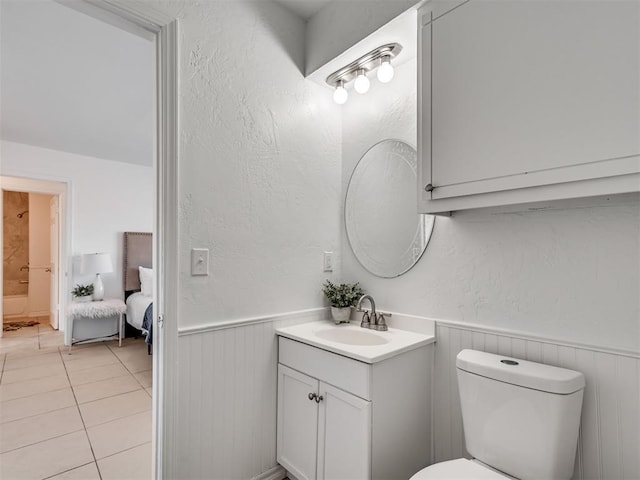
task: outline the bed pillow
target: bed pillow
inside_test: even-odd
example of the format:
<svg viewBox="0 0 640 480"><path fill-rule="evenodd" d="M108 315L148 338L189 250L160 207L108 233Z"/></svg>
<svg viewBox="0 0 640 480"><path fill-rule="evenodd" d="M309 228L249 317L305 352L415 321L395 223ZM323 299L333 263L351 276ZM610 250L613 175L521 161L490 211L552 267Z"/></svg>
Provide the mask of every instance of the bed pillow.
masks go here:
<svg viewBox="0 0 640 480"><path fill-rule="evenodd" d="M153 297L154 293L154 278L153 269L139 266L139 277L141 285L141 292L143 296Z"/></svg>

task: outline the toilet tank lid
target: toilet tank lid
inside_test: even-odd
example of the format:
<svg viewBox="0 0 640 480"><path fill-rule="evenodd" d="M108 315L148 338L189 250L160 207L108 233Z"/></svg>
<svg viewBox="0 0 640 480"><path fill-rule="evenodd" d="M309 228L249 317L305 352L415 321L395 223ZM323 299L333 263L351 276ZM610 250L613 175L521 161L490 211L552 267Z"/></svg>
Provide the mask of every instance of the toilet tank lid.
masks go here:
<svg viewBox="0 0 640 480"><path fill-rule="evenodd" d="M585 388L585 379L582 373L562 368L490 353L466 349L458 354L456 364L458 369L482 376L518 386L558 394L570 394Z"/></svg>

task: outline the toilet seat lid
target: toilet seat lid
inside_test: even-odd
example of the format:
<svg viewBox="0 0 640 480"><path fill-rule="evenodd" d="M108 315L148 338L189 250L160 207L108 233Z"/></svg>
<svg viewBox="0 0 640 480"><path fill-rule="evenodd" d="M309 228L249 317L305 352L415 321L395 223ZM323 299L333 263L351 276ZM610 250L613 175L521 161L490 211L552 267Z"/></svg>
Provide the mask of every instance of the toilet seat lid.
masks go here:
<svg viewBox="0 0 640 480"><path fill-rule="evenodd" d="M511 478L481 465L477 463L464 458L438 463L425 468L415 474L410 480L447 479L470 480L486 479L487 480L505 480Z"/></svg>

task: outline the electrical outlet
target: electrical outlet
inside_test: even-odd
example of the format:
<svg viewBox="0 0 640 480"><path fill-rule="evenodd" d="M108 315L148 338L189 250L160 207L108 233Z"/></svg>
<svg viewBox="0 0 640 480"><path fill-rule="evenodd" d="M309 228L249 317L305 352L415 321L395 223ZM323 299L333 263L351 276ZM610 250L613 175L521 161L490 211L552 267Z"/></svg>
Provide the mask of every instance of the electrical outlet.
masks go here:
<svg viewBox="0 0 640 480"><path fill-rule="evenodd" d="M205 276L209 274L209 250L205 248L192 248L191 251L191 275L194 276L204 275Z"/></svg>
<svg viewBox="0 0 640 480"><path fill-rule="evenodd" d="M326 272L332 272L333 270L333 252L327 251L324 252L323 271Z"/></svg>

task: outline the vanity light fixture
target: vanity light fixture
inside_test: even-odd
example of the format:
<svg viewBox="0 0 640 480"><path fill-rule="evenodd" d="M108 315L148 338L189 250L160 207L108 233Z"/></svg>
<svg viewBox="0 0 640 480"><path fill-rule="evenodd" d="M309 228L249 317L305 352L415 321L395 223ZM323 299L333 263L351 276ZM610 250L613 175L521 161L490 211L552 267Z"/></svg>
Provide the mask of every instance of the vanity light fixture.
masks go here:
<svg viewBox="0 0 640 480"><path fill-rule="evenodd" d="M394 70L390 62L390 56L386 55L381 58L380 62L380 66L378 68L377 72L377 76L378 80L382 83L389 83L393 78L394 74Z"/></svg>
<svg viewBox="0 0 640 480"><path fill-rule="evenodd" d="M365 69L359 69L356 75L356 79L354 82L354 87L355 91L361 94L367 93L370 87L370 82L366 75Z"/></svg>
<svg viewBox="0 0 640 480"><path fill-rule="evenodd" d="M333 96L334 101L340 105L345 104L348 98L348 93L344 86L344 81L340 79L337 83Z"/></svg>
<svg viewBox="0 0 640 480"><path fill-rule="evenodd" d="M359 93L364 94L370 89L370 81L367 74L377 68L377 78L382 83L389 83L395 74L391 63L391 59L396 57L402 50L402 46L397 43L390 43L379 47L362 56L349 64L333 73L326 78L326 83L335 88L333 97L335 102L339 104L344 104L348 98L348 94L345 85L354 79L354 89Z"/></svg>

